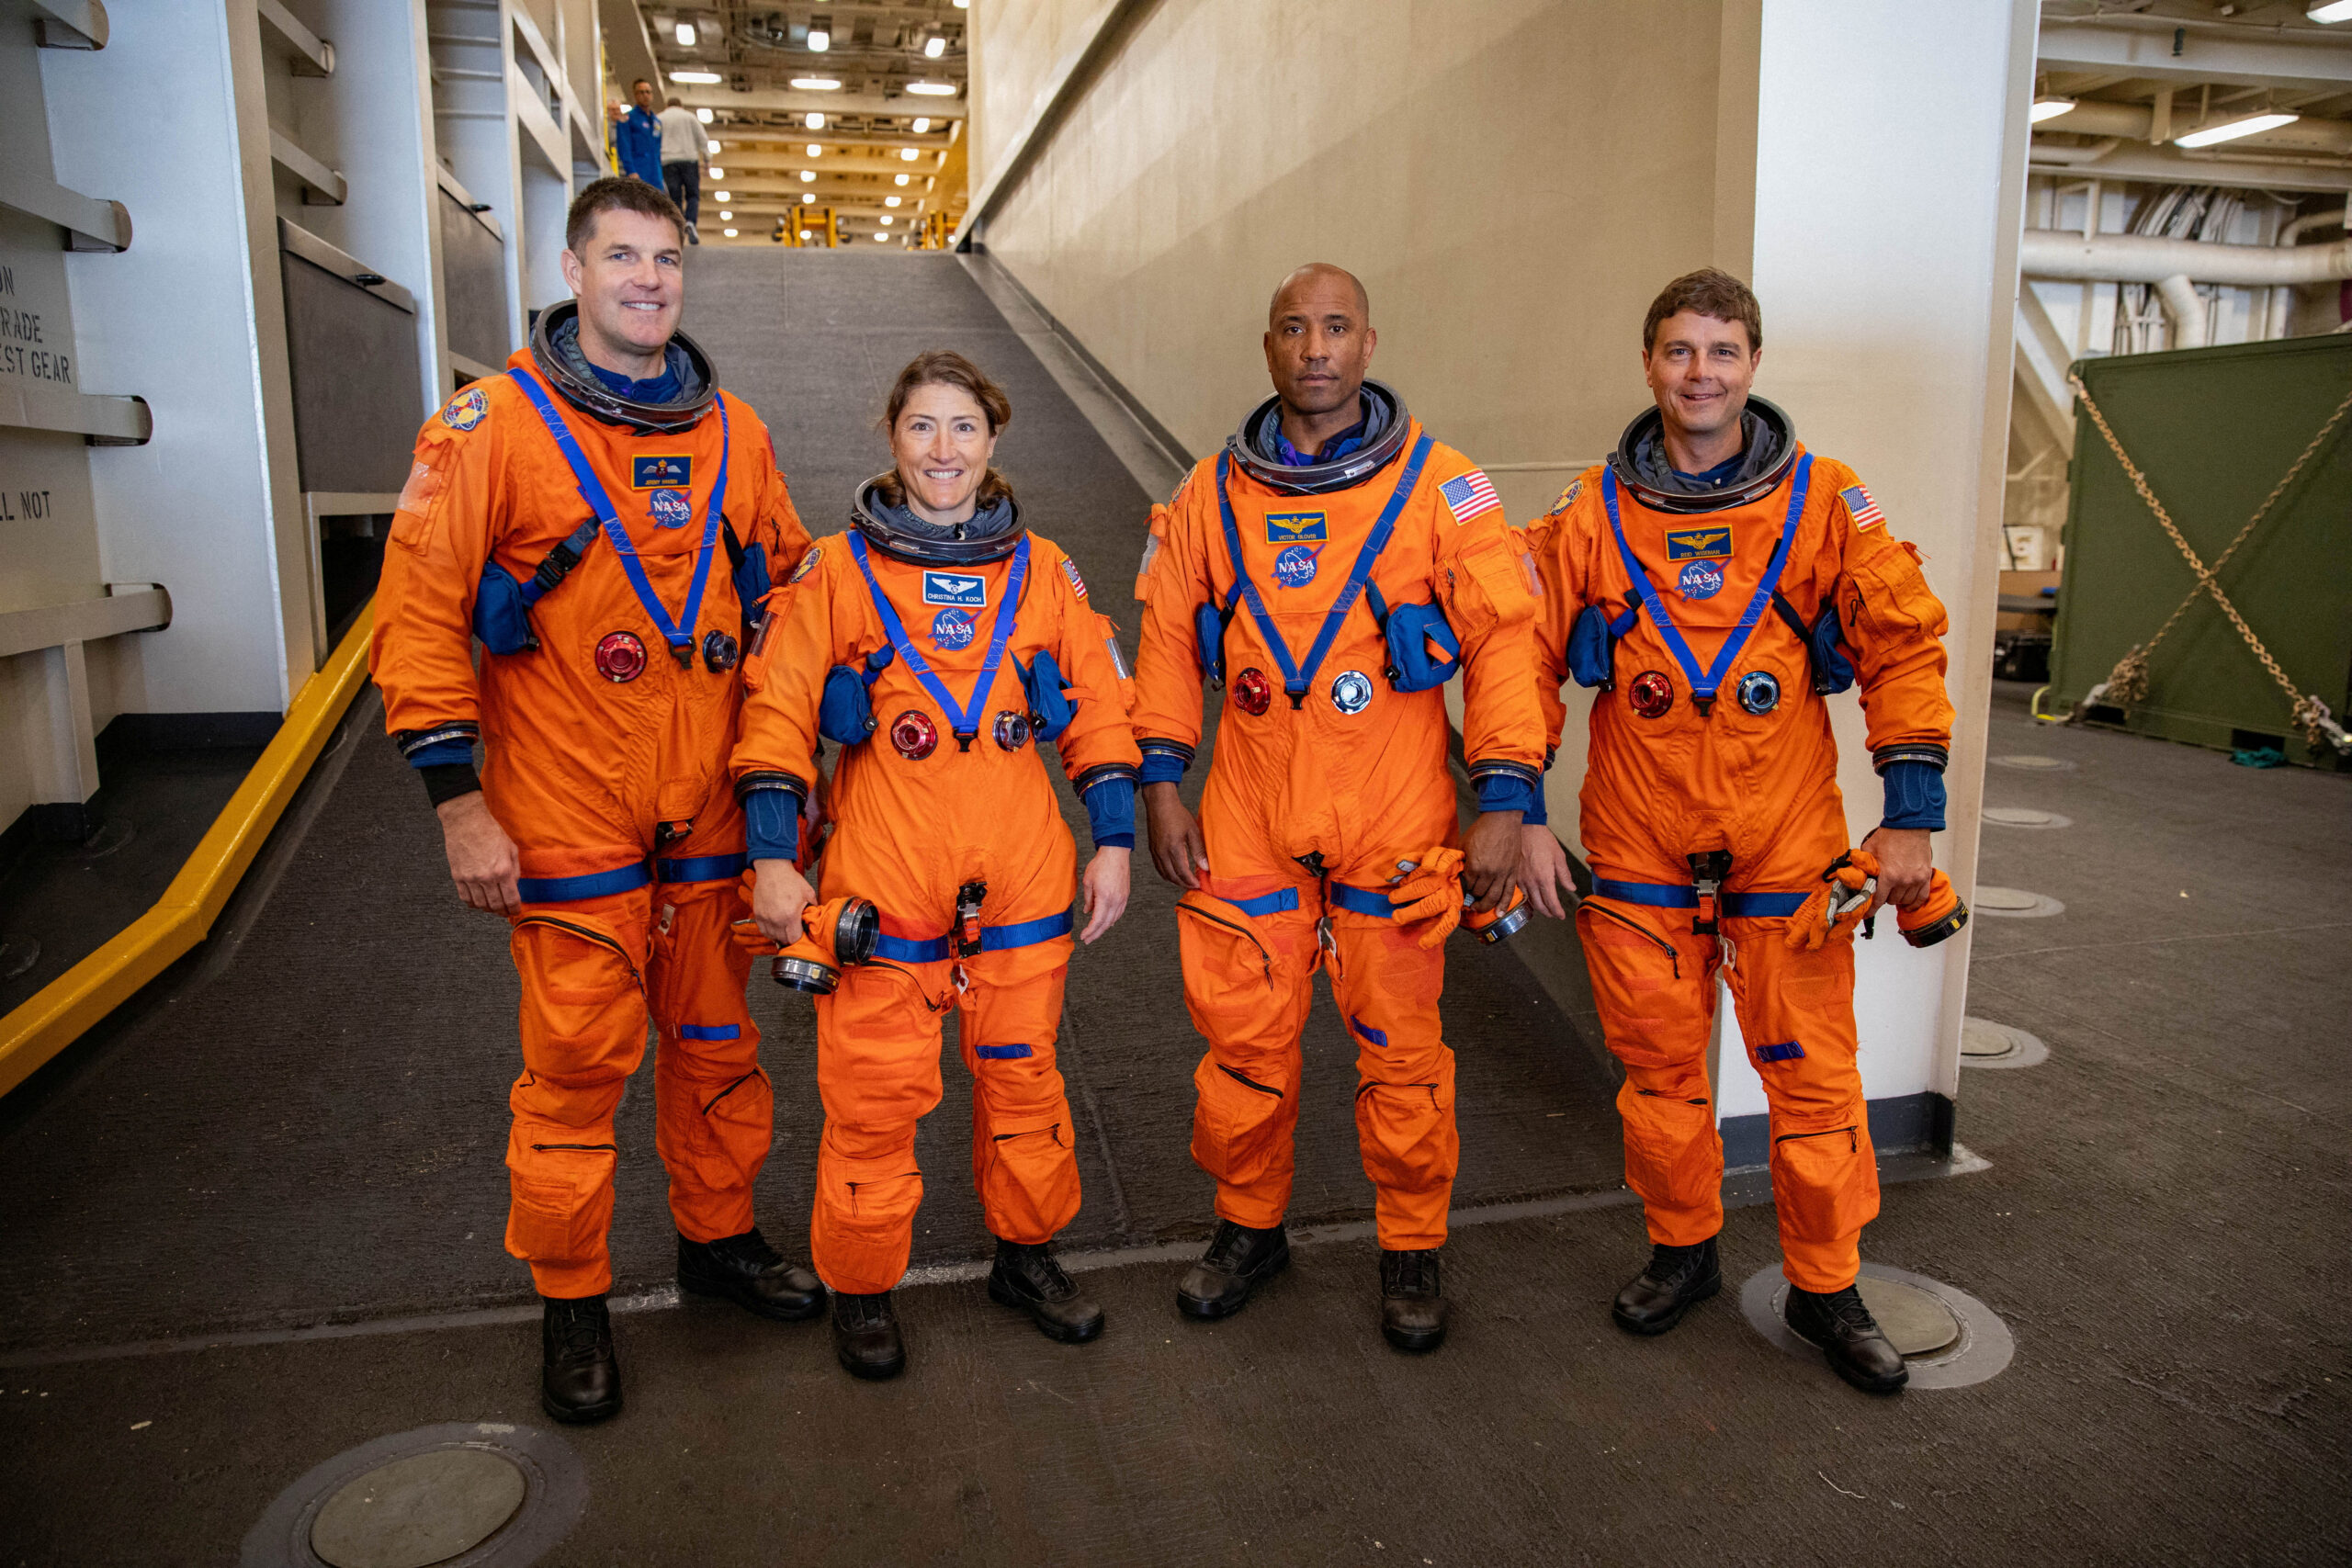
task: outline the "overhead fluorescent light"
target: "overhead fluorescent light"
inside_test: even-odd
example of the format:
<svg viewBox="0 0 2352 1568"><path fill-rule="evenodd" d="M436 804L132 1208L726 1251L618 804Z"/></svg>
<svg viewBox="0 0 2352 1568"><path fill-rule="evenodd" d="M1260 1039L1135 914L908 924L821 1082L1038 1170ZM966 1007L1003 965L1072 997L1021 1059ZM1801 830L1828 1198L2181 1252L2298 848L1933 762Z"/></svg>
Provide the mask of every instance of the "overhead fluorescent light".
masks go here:
<svg viewBox="0 0 2352 1568"><path fill-rule="evenodd" d="M722 230L723 237L733 238L738 236L738 230L730 227Z"/></svg>
<svg viewBox="0 0 2352 1568"><path fill-rule="evenodd" d="M902 198L894 195L885 197L885 207L896 208L901 205Z"/></svg>
<svg viewBox="0 0 2352 1568"><path fill-rule="evenodd" d="M715 199L721 204L729 202L732 198L731 192L724 190L715 191Z"/></svg>
<svg viewBox="0 0 2352 1568"><path fill-rule="evenodd" d="M822 148L820 144L811 143L807 145L807 154L810 157L814 158L821 155Z"/></svg>
<svg viewBox="0 0 2352 1568"><path fill-rule="evenodd" d="M675 37L679 47L693 48L696 40L696 31L693 23L680 20L675 27Z"/></svg>
<svg viewBox="0 0 2352 1568"><path fill-rule="evenodd" d="M913 120L911 129L913 133L918 134L925 133L930 128L931 123L928 118L918 117ZM2346 0L2346 4L2352 4L2352 0Z"/></svg>
<svg viewBox="0 0 2352 1568"><path fill-rule="evenodd" d="M944 37L935 35L926 41L923 51L926 58L936 60L944 55L947 42Z"/></svg>
<svg viewBox="0 0 2352 1568"><path fill-rule="evenodd" d="M894 222L894 219L891 215L886 214L879 219L880 224L886 227L891 226Z"/></svg>
<svg viewBox="0 0 2352 1568"><path fill-rule="evenodd" d="M2030 111L2030 122L2038 124L2065 114L2076 107L2076 100L2060 98L2040 98L2032 104ZM2346 4L2352 4L2352 0L2346 0Z"/></svg>
<svg viewBox="0 0 2352 1568"><path fill-rule="evenodd" d="M719 215L722 220L731 220L734 216L733 211L722 209Z"/></svg>
<svg viewBox="0 0 2352 1568"><path fill-rule="evenodd" d="M795 89L808 91L827 91L840 89L841 84L838 80L825 77L802 77L791 79L790 85ZM711 80L716 81L715 75Z"/></svg>
<svg viewBox="0 0 2352 1568"><path fill-rule="evenodd" d="M889 240L890 236L886 234L878 232L872 237L878 243L886 243Z"/></svg>
<svg viewBox="0 0 2352 1568"><path fill-rule="evenodd" d="M915 81L908 83L906 90L912 95L954 96L957 90L955 84L925 81Z"/></svg>
<svg viewBox="0 0 2352 1568"><path fill-rule="evenodd" d="M710 178L717 179L721 179L725 177L725 173L722 167L711 166L707 172Z"/></svg>
<svg viewBox="0 0 2352 1568"><path fill-rule="evenodd" d="M899 150L902 161L909 162L916 161L920 155L919 149L910 147Z"/></svg>
<svg viewBox="0 0 2352 1568"><path fill-rule="evenodd" d="M826 117L820 112L808 112L804 118L807 128L810 130L822 130L826 122Z"/></svg>
<svg viewBox="0 0 2352 1568"><path fill-rule="evenodd" d="M717 156L722 150L722 144L718 141L706 139L706 153L710 156Z"/></svg>
<svg viewBox="0 0 2352 1568"><path fill-rule="evenodd" d="M2324 24L2329 24L2352 19L2352 0L2313 0L2307 7L2306 15L2309 20Z"/></svg>
<svg viewBox="0 0 2352 1568"><path fill-rule="evenodd" d="M808 47L813 51L823 52L830 48L830 35L828 30L820 28L811 28L807 35Z"/></svg>
<svg viewBox="0 0 2352 1568"><path fill-rule="evenodd" d="M910 183L910 175L902 173L895 176L895 183L902 187Z"/></svg>
<svg viewBox="0 0 2352 1568"><path fill-rule="evenodd" d="M723 80L718 73L690 70L673 70L668 73L669 79L675 83L688 85L717 85Z"/></svg>
<svg viewBox="0 0 2352 1568"><path fill-rule="evenodd" d="M804 204L813 203L814 199L813 193L805 192L800 195L799 201Z"/></svg>
<svg viewBox="0 0 2352 1568"><path fill-rule="evenodd" d="M799 171L799 177L803 183L813 183L816 176L814 172L809 170Z"/></svg>
<svg viewBox="0 0 2352 1568"><path fill-rule="evenodd" d="M2300 117L2288 113L2265 113L2214 126L2204 128L2175 138L2175 145L2186 148L2199 148L2277 129L2294 122Z"/></svg>
<svg viewBox="0 0 2352 1568"><path fill-rule="evenodd" d="M714 112L707 107L702 107L695 110L695 115L698 121L706 126L714 122Z"/></svg>

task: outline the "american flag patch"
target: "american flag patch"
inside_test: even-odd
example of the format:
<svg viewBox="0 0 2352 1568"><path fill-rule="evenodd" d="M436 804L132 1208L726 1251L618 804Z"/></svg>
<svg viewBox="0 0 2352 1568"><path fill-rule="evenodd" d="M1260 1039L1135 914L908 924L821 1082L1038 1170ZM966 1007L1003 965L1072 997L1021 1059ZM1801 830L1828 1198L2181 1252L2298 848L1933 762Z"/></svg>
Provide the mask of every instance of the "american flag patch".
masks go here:
<svg viewBox="0 0 2352 1568"><path fill-rule="evenodd" d="M1452 511L1458 524L1466 523L1474 517L1499 506L1498 497L1489 479L1482 470L1476 468L1439 485L1439 491Z"/></svg>
<svg viewBox="0 0 2352 1568"><path fill-rule="evenodd" d="M1865 488L1859 483L1842 490L1839 493L1857 530L1866 530L1885 521L1883 513Z"/></svg>

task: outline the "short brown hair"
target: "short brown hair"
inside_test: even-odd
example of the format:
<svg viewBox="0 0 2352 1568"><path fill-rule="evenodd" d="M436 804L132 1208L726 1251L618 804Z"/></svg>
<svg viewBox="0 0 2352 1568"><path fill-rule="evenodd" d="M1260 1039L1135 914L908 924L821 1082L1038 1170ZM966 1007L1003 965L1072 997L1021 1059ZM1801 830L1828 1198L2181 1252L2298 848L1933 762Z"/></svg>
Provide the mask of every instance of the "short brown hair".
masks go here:
<svg viewBox="0 0 2352 1568"><path fill-rule="evenodd" d="M685 220L677 207L661 189L634 175L605 175L589 184L573 198L566 220L566 245L576 256L581 254L594 230L595 217L605 210L625 210L666 220L676 229L681 246L685 243Z"/></svg>
<svg viewBox="0 0 2352 1568"><path fill-rule="evenodd" d="M957 388L971 396L983 411L992 435L1001 433L1012 421L1012 405L1004 391L969 359L951 350L933 350L920 354L901 370L889 394L882 424L885 433L892 433L912 391L926 385L944 385ZM1012 487L1002 474L992 466L986 472L975 498L982 510L1012 496ZM904 505L903 486L894 468L875 481L884 499L895 507Z"/></svg>
<svg viewBox="0 0 2352 1568"><path fill-rule="evenodd" d="M1645 353L1654 348L1656 333L1661 321L1685 310L1728 322L1737 322L1746 328L1751 353L1761 348L1760 306L1751 290L1739 279L1717 268L1706 267L1680 276L1667 285L1647 310L1643 331Z"/></svg>

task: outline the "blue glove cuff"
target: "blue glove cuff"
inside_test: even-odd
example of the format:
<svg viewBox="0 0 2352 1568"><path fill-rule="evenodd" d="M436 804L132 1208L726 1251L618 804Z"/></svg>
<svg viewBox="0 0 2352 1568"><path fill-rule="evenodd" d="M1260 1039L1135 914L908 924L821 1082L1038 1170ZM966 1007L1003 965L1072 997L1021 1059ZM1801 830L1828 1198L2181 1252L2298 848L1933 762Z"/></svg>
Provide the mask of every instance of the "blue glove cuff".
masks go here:
<svg viewBox="0 0 2352 1568"><path fill-rule="evenodd" d="M413 768L420 769L435 766L459 764L470 766L475 759L472 740L465 738L453 738L430 743L408 752L405 759Z"/></svg>
<svg viewBox="0 0 2352 1568"><path fill-rule="evenodd" d="M1925 761L1898 760L1887 762L1882 773L1885 801L1882 826L1892 829L1941 830L1945 828L1946 791L1941 770Z"/></svg>
<svg viewBox="0 0 2352 1568"><path fill-rule="evenodd" d="M1125 776L1104 778L1086 789L1082 799L1089 816L1091 834L1097 848L1120 847L1134 848L1136 784Z"/></svg>
<svg viewBox="0 0 2352 1568"><path fill-rule="evenodd" d="M1548 808L1544 790L1539 787L1532 792L1529 803L1522 810L1522 825L1548 826Z"/></svg>
<svg viewBox="0 0 2352 1568"><path fill-rule="evenodd" d="M1140 783L1147 784L1163 783L1181 783L1193 757L1193 750L1172 742L1147 740L1141 743Z"/></svg>
<svg viewBox="0 0 2352 1568"><path fill-rule="evenodd" d="M800 796L778 787L752 790L744 798L748 858L754 863L763 860L793 860L797 858L801 804Z"/></svg>
<svg viewBox="0 0 2352 1568"><path fill-rule="evenodd" d="M1477 779L1476 786L1481 811L1529 811L1539 795L1536 786L1526 779L1512 774L1490 773Z"/></svg>

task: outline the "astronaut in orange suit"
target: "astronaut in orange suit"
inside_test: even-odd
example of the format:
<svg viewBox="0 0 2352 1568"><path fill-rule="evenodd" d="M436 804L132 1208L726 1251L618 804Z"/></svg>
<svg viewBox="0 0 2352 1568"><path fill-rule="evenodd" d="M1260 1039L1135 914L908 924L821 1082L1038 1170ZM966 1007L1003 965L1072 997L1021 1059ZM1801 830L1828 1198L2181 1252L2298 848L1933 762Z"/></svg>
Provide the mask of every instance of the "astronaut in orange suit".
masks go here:
<svg viewBox="0 0 2352 1568"><path fill-rule="evenodd" d="M1644 1199L1654 1257L1614 1303L1614 1320L1632 1333L1662 1334L1717 1288L1723 1154L1704 1061L1719 972L1728 976L1741 1031L1770 1098L1772 1182L1790 1294L1787 1319L1851 1384L1876 1393L1902 1387L1905 1367L1856 1292L1860 1228L1878 1213L1878 1184L1857 1056L1852 928L1882 903L1916 909L1930 891L1929 832L1941 829L1952 710L1945 692L1944 612L1923 579L1916 548L1894 536L1864 483L1845 465L1805 450L1783 412L1749 393L1762 346L1755 296L1730 276L1709 268L1669 283L1644 323L1644 361L1656 401L1530 532L1545 584L1538 682L1553 736L1563 723L1562 680L1597 688L1579 820L1595 886L1575 915L1608 1045L1627 1071L1620 1095L1629 1183ZM1878 865L1875 899L1821 927L1824 877L1849 846L1826 695L1857 682L1886 805L1861 848ZM1522 876L1538 907L1556 916L1571 901L1566 856L1538 811L1522 829Z"/></svg>
<svg viewBox="0 0 2352 1568"><path fill-rule="evenodd" d="M1363 1169L1375 1187L1384 1336L1401 1349L1434 1349L1447 1329L1438 1264L1458 1155L1453 1057L1440 1032L1442 944L1470 894L1490 909L1511 891L1521 809L1532 801L1543 753L1540 711L1527 676L1536 606L1534 572L1484 472L1427 434L1391 389L1364 379L1376 343L1363 287L1340 268L1317 265L1284 278L1272 304L1264 351L1276 392L1156 511L1136 591L1146 605L1136 717L1153 858L1162 876L1186 889L1176 906L1186 1002L1209 1048L1197 1068L1193 1157L1216 1179L1217 1227L1201 1260L1178 1286L1179 1308L1202 1319L1227 1316L1289 1258L1284 1230L1301 1079L1300 1039L1317 968L1326 969L1358 1055L1355 1110ZM1460 830L1442 685L1459 667L1464 677L1464 749L1483 809L1465 839ZM1204 679L1223 686L1219 729L1197 822L1177 790L1204 735Z"/></svg>
<svg viewBox="0 0 2352 1568"><path fill-rule="evenodd" d="M829 809L835 827L820 863L824 899L871 900L881 919L873 961L842 968L836 990L817 997L818 1081L827 1117L818 1156L811 1235L816 1269L834 1292L836 1358L854 1377L888 1379L907 1362L891 1292L907 1268L923 1182L914 1156L917 1122L941 1100L942 1019L952 1009L973 1089L973 1175L997 1248L988 1292L1064 1343L1093 1340L1105 1319L1056 1260L1050 1244L1080 1209L1075 1130L1054 1053L1071 952L1075 850L1040 752L1050 743L1087 810L1095 848L1083 880L1087 942L1107 931L1127 904L1137 755L1128 726L1125 672L1109 619L1091 609L1078 567L1048 539L1027 530L1012 491L989 462L1012 408L1001 389L962 355L933 351L905 367L886 408L895 468L857 489L849 532L815 545L797 568L789 604L756 659L734 771L749 818L758 925L776 942L797 943L814 890L797 870L804 802L815 782L821 738L840 745Z"/></svg>
<svg viewBox="0 0 2352 1568"><path fill-rule="evenodd" d="M577 299L546 310L504 373L467 386L424 425L385 553L371 661L393 737L422 776L442 822L451 873L466 903L508 919L521 987L522 1073L511 1093L509 1252L528 1261L544 1307L542 1404L558 1420L597 1421L620 1408L621 1386L605 1303L616 1147L614 1112L655 1025L657 1149L668 1172L681 1286L784 1320L821 1312L822 1286L775 1253L752 1223L752 1185L772 1142L772 1097L744 998L750 959L729 936L743 908L744 828L725 767L741 703L741 651L769 590L769 566L795 561L808 544L758 416L717 387L708 357L675 328L683 299L681 218L660 190L615 177L593 183L572 203L563 265Z"/></svg>

